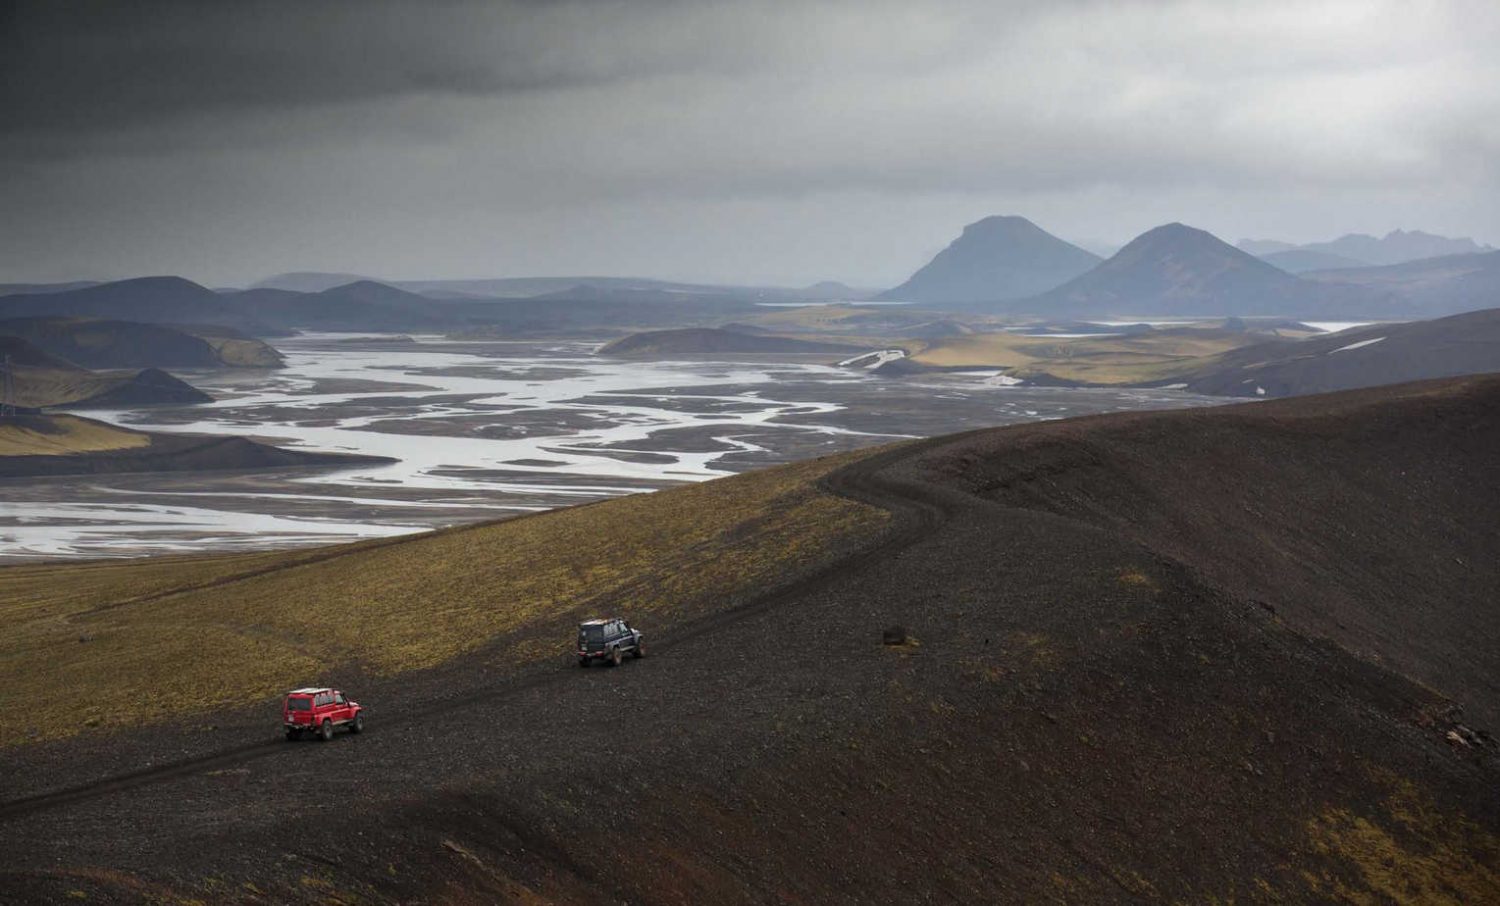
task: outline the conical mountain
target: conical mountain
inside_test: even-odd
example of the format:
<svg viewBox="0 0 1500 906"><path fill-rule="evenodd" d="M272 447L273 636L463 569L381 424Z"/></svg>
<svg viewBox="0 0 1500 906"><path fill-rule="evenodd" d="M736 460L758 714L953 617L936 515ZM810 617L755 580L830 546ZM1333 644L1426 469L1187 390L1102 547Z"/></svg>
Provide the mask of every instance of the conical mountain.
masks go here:
<svg viewBox="0 0 1500 906"><path fill-rule="evenodd" d="M1039 296L1008 306L1012 311L1070 317L1114 315L1145 316L1284 316L1307 317L1378 316L1391 313L1390 297L1349 287L1322 286L1302 280L1224 242L1207 232L1175 222L1153 229L1137 237L1109 259L1087 273Z"/></svg>
<svg viewBox="0 0 1500 906"><path fill-rule="evenodd" d="M992 216L966 226L960 236L903 284L880 295L881 299L928 304L959 304L980 303L1024 298L1051 289L1085 272L1102 260L1096 255L1049 234L1025 218L1017 216Z"/></svg>

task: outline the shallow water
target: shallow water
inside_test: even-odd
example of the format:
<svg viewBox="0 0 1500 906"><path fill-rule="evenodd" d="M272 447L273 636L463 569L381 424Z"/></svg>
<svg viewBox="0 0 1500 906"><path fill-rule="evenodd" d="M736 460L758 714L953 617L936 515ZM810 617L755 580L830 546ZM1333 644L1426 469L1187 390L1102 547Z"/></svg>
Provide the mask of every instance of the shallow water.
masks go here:
<svg viewBox="0 0 1500 906"><path fill-rule="evenodd" d="M184 372L180 376L216 397L214 404L87 412L88 416L146 430L253 436L293 447L393 457L398 462L299 472L114 475L0 484L0 558L27 559L295 546L392 535L648 490L770 464L914 437L990 425L1108 411L1205 405L1222 401L1161 390L1088 390L1015 387L993 372L892 380L806 358L633 362L596 357L590 343L458 342L427 336L409 344L324 333L278 341L289 367L275 372Z"/></svg>

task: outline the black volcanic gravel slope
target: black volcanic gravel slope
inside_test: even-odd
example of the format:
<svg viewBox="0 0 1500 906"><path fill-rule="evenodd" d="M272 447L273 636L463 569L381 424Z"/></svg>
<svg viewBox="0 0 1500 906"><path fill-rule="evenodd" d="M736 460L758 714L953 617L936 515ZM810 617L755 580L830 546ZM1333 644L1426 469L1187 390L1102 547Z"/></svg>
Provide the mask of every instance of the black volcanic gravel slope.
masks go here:
<svg viewBox="0 0 1500 906"><path fill-rule="evenodd" d="M346 678L371 711L367 733L326 744L279 742L274 701L215 722L22 747L0 753L0 889L17 901L143 901L187 897L217 901L787 903L996 902L1493 902L1500 897L1500 785L1485 722L1453 711L1495 677L1477 634L1493 615L1495 545L1478 514L1496 505L1495 483L1477 474L1499 437L1500 379L1470 379L1206 411L1109 416L980 432L889 448L829 477L831 490L890 508L899 518L885 541L821 573L745 598L729 615L655 626L651 656L616 669L510 668L502 652L527 639L498 639L487 652L417 676ZM1393 581L1412 617L1376 649L1323 627L1393 613L1372 591ZM1437 651L1475 664L1464 678L1418 684L1403 677ZM1449 582L1442 558L1470 564L1470 584ZM907 645L881 645L883 628L906 626ZM1436 487L1440 469L1468 486Z"/></svg>
<svg viewBox="0 0 1500 906"><path fill-rule="evenodd" d="M1224 396L1277 397L1331 392L1380 385L1500 371L1500 309L1489 309L1430 320L1396 324L1380 324L1297 341L1279 341L1242 347L1218 356L1202 372L1179 379L1190 392Z"/></svg>
<svg viewBox="0 0 1500 906"><path fill-rule="evenodd" d="M1194 568L1215 586L1258 604L1292 625L1413 677L1461 703L1483 725L1500 730L1500 471L1495 468L1500 439L1500 378L1490 376L1458 382L1427 382L1199 413L1183 412L1166 419L1119 417L1074 420L1039 426L1021 437L987 434L948 447L928 462L946 478L982 497L1009 506L1054 513L1132 540Z"/></svg>

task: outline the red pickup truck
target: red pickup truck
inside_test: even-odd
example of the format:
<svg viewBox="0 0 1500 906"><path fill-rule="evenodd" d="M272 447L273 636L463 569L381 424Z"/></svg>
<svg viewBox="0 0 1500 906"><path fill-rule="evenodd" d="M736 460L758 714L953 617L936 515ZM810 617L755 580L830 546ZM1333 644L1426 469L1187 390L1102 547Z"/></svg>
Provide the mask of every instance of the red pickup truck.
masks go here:
<svg viewBox="0 0 1500 906"><path fill-rule="evenodd" d="M347 727L352 733L360 733L363 729L362 707L338 690L324 687L294 689L286 694L283 704L283 721L286 738L290 741L298 739L305 732L316 733L322 741L331 740L335 727Z"/></svg>

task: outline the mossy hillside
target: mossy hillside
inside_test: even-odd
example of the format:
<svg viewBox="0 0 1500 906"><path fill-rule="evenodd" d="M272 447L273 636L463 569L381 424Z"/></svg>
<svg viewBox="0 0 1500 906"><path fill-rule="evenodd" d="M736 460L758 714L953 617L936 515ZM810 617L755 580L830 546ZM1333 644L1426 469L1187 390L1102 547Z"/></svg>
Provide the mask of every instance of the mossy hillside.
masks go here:
<svg viewBox="0 0 1500 906"><path fill-rule="evenodd" d="M61 455L143 447L151 445L149 434L121 428L93 420L69 415L28 415L0 418L0 456Z"/></svg>
<svg viewBox="0 0 1500 906"><path fill-rule="evenodd" d="M127 563L18 566L0 569L0 745L75 734L86 726L129 726L263 700L293 686L331 679L336 668L357 668L382 675L431 667L498 641L510 662L565 657L574 620L600 612L619 610L662 632L834 557L839 550L878 535L888 514L824 492L817 479L859 454L849 454L533 516L391 540L312 550L221 557L146 559ZM37 726L23 705L45 695L86 702L77 721ZM196 690L192 696L161 696L167 688Z"/></svg>
<svg viewBox="0 0 1500 906"><path fill-rule="evenodd" d="M1212 330L1181 330L1128 336L1062 338L1003 333L985 333L943 339L915 345L912 358L917 363L941 367L995 367L1009 369L1014 376L1031 378L1050 377L1066 381L1096 384L1123 384L1156 381L1194 373L1227 351L1266 339L1261 335Z"/></svg>

